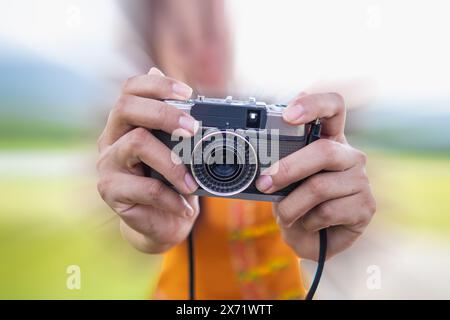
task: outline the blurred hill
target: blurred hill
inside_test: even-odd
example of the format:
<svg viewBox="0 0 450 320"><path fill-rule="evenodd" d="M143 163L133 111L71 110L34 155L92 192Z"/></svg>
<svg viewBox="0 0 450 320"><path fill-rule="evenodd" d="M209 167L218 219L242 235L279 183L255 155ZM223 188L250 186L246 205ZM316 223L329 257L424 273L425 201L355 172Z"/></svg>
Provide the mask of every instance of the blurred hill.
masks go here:
<svg viewBox="0 0 450 320"><path fill-rule="evenodd" d="M105 90L100 84L87 76L73 71L37 55L28 52L19 48L0 43L0 140L9 140L38 139L53 140L64 139L68 137L85 133L95 126L94 116Z"/></svg>
<svg viewBox="0 0 450 320"><path fill-rule="evenodd" d="M431 151L439 153L450 153L450 112L446 111L450 109L450 103L439 101L429 102L419 102L411 103L405 108L406 102L398 103L384 102L369 108L352 111L349 115L349 131L352 142L359 144L390 149L394 149L398 151L412 150L415 151Z"/></svg>
<svg viewBox="0 0 450 320"><path fill-rule="evenodd" d="M106 115L103 107L108 101L108 91L100 77L80 73L23 49L0 42L0 147L27 147L31 145L48 146L54 145L67 146L75 141L85 143L92 140L98 133ZM360 146L369 146L401 150L450 152L450 101L416 101L412 102L400 101L383 101L367 108L360 108L349 112L347 130L351 141Z"/></svg>

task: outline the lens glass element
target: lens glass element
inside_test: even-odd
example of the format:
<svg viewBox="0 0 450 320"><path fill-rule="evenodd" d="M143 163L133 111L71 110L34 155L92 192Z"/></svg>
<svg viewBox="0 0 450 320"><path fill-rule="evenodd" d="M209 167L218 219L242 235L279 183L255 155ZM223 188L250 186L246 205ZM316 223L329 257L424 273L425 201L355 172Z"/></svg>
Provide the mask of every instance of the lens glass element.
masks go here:
<svg viewBox="0 0 450 320"><path fill-rule="evenodd" d="M200 186L202 188L210 193L221 196L230 196L241 192L248 188L255 178L257 171L257 156L254 148L245 137L233 132L215 131L204 136L202 140L197 143L192 152L191 168L194 178Z"/></svg>
<svg viewBox="0 0 450 320"><path fill-rule="evenodd" d="M206 168L211 175L219 181L223 182L232 180L238 175L242 169L243 163L240 163L241 160L234 148L225 147L220 150L216 150L209 155L211 155L208 159L205 164Z"/></svg>

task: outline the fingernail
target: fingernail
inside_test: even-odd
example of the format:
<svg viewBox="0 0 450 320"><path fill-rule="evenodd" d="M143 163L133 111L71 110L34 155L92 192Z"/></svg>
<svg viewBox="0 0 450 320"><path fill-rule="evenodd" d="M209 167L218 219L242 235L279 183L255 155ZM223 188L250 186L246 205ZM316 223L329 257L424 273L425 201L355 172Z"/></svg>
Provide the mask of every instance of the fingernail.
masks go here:
<svg viewBox="0 0 450 320"><path fill-rule="evenodd" d="M156 75L165 76L163 72L157 68L156 67L152 67L148 73L150 75Z"/></svg>
<svg viewBox="0 0 450 320"><path fill-rule="evenodd" d="M186 116L181 116L179 120L179 124L181 128L186 130L193 135L194 134L195 134L199 127L199 123L194 119L192 117Z"/></svg>
<svg viewBox="0 0 450 320"><path fill-rule="evenodd" d="M282 226L281 220L279 216L277 216L276 219L276 223L281 226Z"/></svg>
<svg viewBox="0 0 450 320"><path fill-rule="evenodd" d="M189 218L190 217L194 216L194 211L192 207L187 203L186 204L186 214Z"/></svg>
<svg viewBox="0 0 450 320"><path fill-rule="evenodd" d="M194 211L192 207L182 195L181 197L184 203L185 207L185 215L188 217L192 217L194 215Z"/></svg>
<svg viewBox="0 0 450 320"><path fill-rule="evenodd" d="M282 222L280 216L277 216L276 221L277 224L282 227L285 227L284 223Z"/></svg>
<svg viewBox="0 0 450 320"><path fill-rule="evenodd" d="M198 187L197 184L194 180L190 173L186 173L184 179L186 185L188 189L192 192L194 192L197 188Z"/></svg>
<svg viewBox="0 0 450 320"><path fill-rule="evenodd" d="M304 107L298 104L297 105L293 105L286 108L283 113L283 116L285 120L290 122L299 120L303 115L304 113Z"/></svg>
<svg viewBox="0 0 450 320"><path fill-rule="evenodd" d="M173 93L183 99L188 99L192 94L192 88L191 88L185 84L179 82L175 82L172 86Z"/></svg>
<svg viewBox="0 0 450 320"><path fill-rule="evenodd" d="M262 192L264 192L268 190L272 187L273 183L272 177L268 175L262 175L264 176L260 176L256 182L256 187Z"/></svg>

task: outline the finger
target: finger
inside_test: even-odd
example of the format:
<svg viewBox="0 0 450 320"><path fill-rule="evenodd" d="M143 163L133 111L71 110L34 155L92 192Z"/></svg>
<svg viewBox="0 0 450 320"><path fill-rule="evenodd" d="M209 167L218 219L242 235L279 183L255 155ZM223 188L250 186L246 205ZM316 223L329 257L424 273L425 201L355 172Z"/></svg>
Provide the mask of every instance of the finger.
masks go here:
<svg viewBox="0 0 450 320"><path fill-rule="evenodd" d="M157 68L152 68L147 75L141 75L129 78L124 85L122 90L124 94L135 95L146 98L159 99L177 99L184 100L189 98L192 94L193 89L183 82L164 76Z"/></svg>
<svg viewBox="0 0 450 320"><path fill-rule="evenodd" d="M162 253L166 251L170 248L170 244L165 245L161 245L151 238L142 233L139 232L132 228L122 220L120 220L120 230L123 237L139 251L151 254L157 254Z"/></svg>
<svg viewBox="0 0 450 320"><path fill-rule="evenodd" d="M111 150L112 156L116 163L120 169L131 169L142 162L158 172L166 178L169 182L173 184L180 193L187 194L193 193L198 187L197 185L180 158L165 145L147 130L142 128L136 128L119 139Z"/></svg>
<svg viewBox="0 0 450 320"><path fill-rule="evenodd" d="M309 178L293 191L277 205L278 220L281 225L285 227L289 227L297 220L312 209L323 202L330 200L352 195L362 191L367 185L367 178L360 175L359 168L351 168L353 169L341 172L328 172L315 175Z"/></svg>
<svg viewBox="0 0 450 320"><path fill-rule="evenodd" d="M98 190L101 196L107 204L121 216L126 216L128 211L132 209L136 204L149 205L181 217L192 217L194 214L194 210L191 205L187 203L185 199L180 195L160 181L155 179L119 173L115 173L101 178L98 184Z"/></svg>
<svg viewBox="0 0 450 320"><path fill-rule="evenodd" d="M348 145L325 139L321 139L307 146L278 161L269 168L263 171L256 182L256 186L259 191L266 193L272 193L285 187L293 183L301 180L323 170L330 171L342 171L350 168L356 164L364 155Z"/></svg>
<svg viewBox="0 0 450 320"><path fill-rule="evenodd" d="M303 228L301 221L297 221L291 228L282 229L283 238L295 251L301 258L317 261L319 257L320 240L318 231L309 231ZM344 226L335 226L327 229L327 246L326 259L329 259L338 253L350 247L357 239L361 234L350 230Z"/></svg>
<svg viewBox="0 0 450 320"><path fill-rule="evenodd" d="M115 108L111 112L105 130L99 143L103 147L110 145L126 133L136 127L144 127L144 128L161 130L171 134L184 137L192 137L199 128L199 123L192 117L188 114L180 110L161 101L153 100L130 95L122 96Z"/></svg>
<svg viewBox="0 0 450 320"><path fill-rule="evenodd" d="M183 217L168 213L167 211L150 206L140 205L136 205L120 216L122 220L126 224L132 229L148 238L160 248L166 245L169 247L182 241L186 238L199 212L196 212L194 216L189 218Z"/></svg>
<svg viewBox="0 0 450 320"><path fill-rule="evenodd" d="M307 259L317 261L319 257L319 233L305 230L299 220L290 228L282 228L281 230L283 238L286 243L293 248L297 255L303 259ZM327 257L329 257L330 253L329 247L327 250Z"/></svg>
<svg viewBox="0 0 450 320"><path fill-rule="evenodd" d="M369 199L363 192L354 195L328 201L324 202L310 211L301 219L304 228L309 231L315 231L332 226L343 225L347 226L351 230L361 233L365 227L370 221L375 211L374 208L373 200Z"/></svg>
<svg viewBox="0 0 450 320"><path fill-rule="evenodd" d="M326 93L322 94L315 94L299 96L290 103L283 113L284 120L290 124L295 125L299 125L308 123L318 118L322 119L322 134L329 137L335 137L343 135L345 122L345 104L342 96L336 93Z"/></svg>
<svg viewBox="0 0 450 320"><path fill-rule="evenodd" d="M349 248L361 235L361 233L353 231L344 226L339 225L339 226L330 227L327 231L328 245L329 254L327 254L327 258L329 258L344 250Z"/></svg>

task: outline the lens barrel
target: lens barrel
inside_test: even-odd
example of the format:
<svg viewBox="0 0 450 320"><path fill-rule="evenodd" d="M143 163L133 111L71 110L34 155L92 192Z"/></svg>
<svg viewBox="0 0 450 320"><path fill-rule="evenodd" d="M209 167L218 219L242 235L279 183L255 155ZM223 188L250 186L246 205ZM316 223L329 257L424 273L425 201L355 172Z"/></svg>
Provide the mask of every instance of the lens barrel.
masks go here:
<svg viewBox="0 0 450 320"><path fill-rule="evenodd" d="M241 192L248 188L254 179L256 175L258 168L256 151L246 138L234 132L224 131L216 131L207 134L196 144L192 152L191 159L191 170L195 180L207 192L220 196L230 196Z"/></svg>

